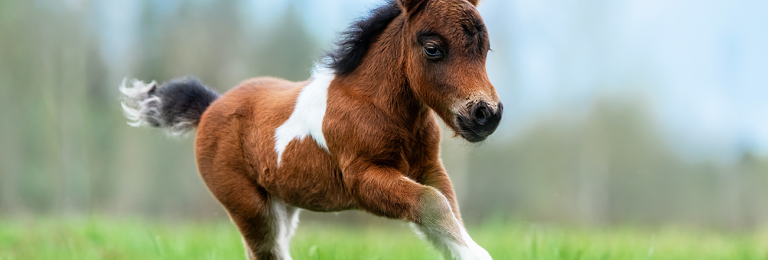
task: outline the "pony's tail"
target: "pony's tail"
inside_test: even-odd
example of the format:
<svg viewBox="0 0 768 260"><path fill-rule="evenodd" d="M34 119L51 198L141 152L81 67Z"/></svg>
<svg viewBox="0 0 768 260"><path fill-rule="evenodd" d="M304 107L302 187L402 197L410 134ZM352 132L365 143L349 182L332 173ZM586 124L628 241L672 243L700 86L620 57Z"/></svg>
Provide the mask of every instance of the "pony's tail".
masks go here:
<svg viewBox="0 0 768 260"><path fill-rule="evenodd" d="M125 115L129 120L128 124L135 127L148 126L162 129L170 135L180 135L189 132L197 127L203 114L210 104L220 96L217 92L205 86L197 79L188 77L169 81L158 87L155 81L148 84L135 79L129 82L125 79L119 89L122 94L122 107Z"/></svg>

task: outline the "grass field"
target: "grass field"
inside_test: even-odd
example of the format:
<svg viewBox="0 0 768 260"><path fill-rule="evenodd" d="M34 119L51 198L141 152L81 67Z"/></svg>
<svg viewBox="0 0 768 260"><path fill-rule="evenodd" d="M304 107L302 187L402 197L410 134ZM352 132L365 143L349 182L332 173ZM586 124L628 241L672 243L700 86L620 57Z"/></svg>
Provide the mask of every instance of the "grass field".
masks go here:
<svg viewBox="0 0 768 260"><path fill-rule="evenodd" d="M0 259L233 259L245 259L240 238L233 225L227 222L215 223L158 223L138 221L91 219L70 221L52 220L0 220ZM768 259L768 232L754 232L750 234L722 234L707 232L666 229L651 231L636 229L568 229L522 224L489 224L468 230L477 242L486 248L496 260L513 259L549 260L566 259L667 259L694 260L717 259L727 260L748 259ZM340 259L368 260L379 259L423 260L440 259L437 253L416 237L406 225L389 224L380 226L322 226L317 223L302 223L292 246L292 257L297 260Z"/></svg>

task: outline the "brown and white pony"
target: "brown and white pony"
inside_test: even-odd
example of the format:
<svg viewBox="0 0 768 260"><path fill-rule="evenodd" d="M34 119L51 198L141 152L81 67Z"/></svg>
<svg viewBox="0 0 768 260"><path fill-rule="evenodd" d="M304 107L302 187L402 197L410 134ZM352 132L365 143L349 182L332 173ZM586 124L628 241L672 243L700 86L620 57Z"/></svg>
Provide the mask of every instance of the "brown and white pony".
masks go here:
<svg viewBox="0 0 768 260"><path fill-rule="evenodd" d="M173 80L161 86L134 81L131 86L121 85L124 110L132 125L158 127L175 134L197 129L195 151L199 172L211 192L223 205L242 234L249 259L290 259L289 243L297 224L299 209L328 212L358 209L380 216L408 221L449 259L491 259L490 255L470 238L464 227L451 183L439 157L440 131L435 113L455 132L470 142L480 142L495 131L502 116L502 105L486 73L485 62L489 46L487 31L476 7L478 0L395 0L375 10L369 17L357 22L345 32L336 50L328 55L316 68L308 81L294 82L266 77L247 80L221 96L192 78Z"/></svg>

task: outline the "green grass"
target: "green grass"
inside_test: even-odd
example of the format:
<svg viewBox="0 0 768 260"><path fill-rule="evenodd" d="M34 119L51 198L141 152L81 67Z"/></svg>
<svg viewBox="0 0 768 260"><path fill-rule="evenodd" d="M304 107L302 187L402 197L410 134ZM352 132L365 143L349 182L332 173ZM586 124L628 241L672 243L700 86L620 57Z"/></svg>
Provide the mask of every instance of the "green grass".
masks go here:
<svg viewBox="0 0 768 260"><path fill-rule="evenodd" d="M139 221L111 220L97 218L88 220L12 220L0 220L0 259L220 259L245 259L240 237L232 224L224 222L218 223L155 223ZM666 259L693 260L720 259L724 260L751 259L768 260L768 232L755 232L747 234L725 234L677 229L666 229L651 231L636 229L571 229L519 224L490 224L468 230L477 242L486 248L496 260L513 259L549 260L566 259ZM358 226L322 226L318 223L308 224L303 222L292 245L292 256L297 260L336 259L370 260L377 259L410 259L419 260L440 259L437 253L414 235L406 225Z"/></svg>

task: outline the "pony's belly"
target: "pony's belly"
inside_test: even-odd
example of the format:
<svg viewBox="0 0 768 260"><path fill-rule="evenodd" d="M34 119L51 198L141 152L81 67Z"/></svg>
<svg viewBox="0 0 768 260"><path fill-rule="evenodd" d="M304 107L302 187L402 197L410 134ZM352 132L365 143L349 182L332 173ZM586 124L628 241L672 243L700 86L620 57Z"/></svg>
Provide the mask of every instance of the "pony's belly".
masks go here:
<svg viewBox="0 0 768 260"><path fill-rule="evenodd" d="M291 141L284 153L281 161L275 172L272 185L267 185L270 193L278 197L287 204L312 211L327 212L341 211L356 208L355 203L344 187L341 171L332 160L331 156L325 149L320 147L310 138Z"/></svg>

